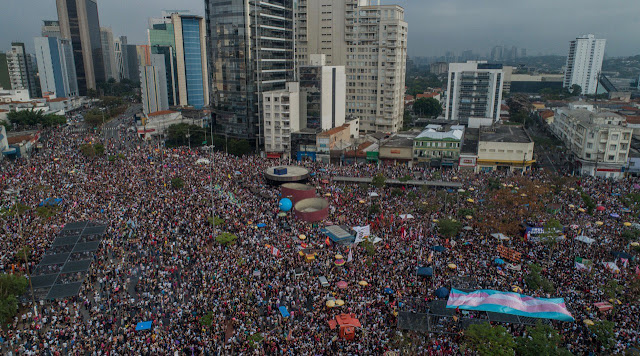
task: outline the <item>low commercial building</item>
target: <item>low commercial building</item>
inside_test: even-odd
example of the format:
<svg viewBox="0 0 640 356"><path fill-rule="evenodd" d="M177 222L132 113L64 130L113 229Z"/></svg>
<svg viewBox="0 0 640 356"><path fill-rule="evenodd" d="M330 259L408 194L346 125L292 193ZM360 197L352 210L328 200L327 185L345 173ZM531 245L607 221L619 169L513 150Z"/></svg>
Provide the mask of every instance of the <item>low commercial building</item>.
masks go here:
<svg viewBox="0 0 640 356"><path fill-rule="evenodd" d="M343 150L351 145L352 140L350 134L349 125L345 123L345 125L325 131L317 135L317 160L326 163L330 163L330 154L332 150Z"/></svg>
<svg viewBox="0 0 640 356"><path fill-rule="evenodd" d="M432 167L454 167L458 164L461 144L464 133L465 127L461 125L449 125L445 126L437 125L428 125L427 128L416 137L413 144L414 158L417 163Z"/></svg>
<svg viewBox="0 0 640 356"><path fill-rule="evenodd" d="M168 129L171 125L183 123L191 124L204 127L204 119L185 119L180 112L168 110L163 111L160 111L151 113L142 118L141 122L137 126L137 132L140 137L144 139L159 139L164 138Z"/></svg>
<svg viewBox="0 0 640 356"><path fill-rule="evenodd" d="M403 164L412 167L413 165L413 144L414 140L417 135L412 133L399 133L389 138L380 144L379 153L379 158L384 164L393 165Z"/></svg>
<svg viewBox="0 0 640 356"><path fill-rule="evenodd" d="M533 163L534 142L522 126L508 125L495 125L497 126L481 128L479 132L476 171L484 172L499 171L505 171L520 172L530 170Z"/></svg>
<svg viewBox="0 0 640 356"><path fill-rule="evenodd" d="M629 158L629 151L633 132L633 128L627 127L627 123L624 117L615 113L606 111L591 111L584 109L576 109L574 105L570 105L569 108L557 109L553 124L550 126L553 132L569 149L573 155L575 165L574 170L577 174L612 178L616 179L622 177Z"/></svg>

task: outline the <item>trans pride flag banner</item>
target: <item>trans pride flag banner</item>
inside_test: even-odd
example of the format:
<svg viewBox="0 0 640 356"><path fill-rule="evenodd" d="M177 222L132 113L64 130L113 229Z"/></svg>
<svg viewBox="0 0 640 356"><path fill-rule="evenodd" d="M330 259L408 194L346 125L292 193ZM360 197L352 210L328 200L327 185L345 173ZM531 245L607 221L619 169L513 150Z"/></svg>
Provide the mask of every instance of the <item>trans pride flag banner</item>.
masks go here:
<svg viewBox="0 0 640 356"><path fill-rule="evenodd" d="M563 298L537 298L511 292L503 292L491 290L479 290L468 293L456 289L452 289L447 302L447 308L458 308L462 310L472 310L494 312L536 318L553 319L563 321L573 322L575 320L567 309Z"/></svg>

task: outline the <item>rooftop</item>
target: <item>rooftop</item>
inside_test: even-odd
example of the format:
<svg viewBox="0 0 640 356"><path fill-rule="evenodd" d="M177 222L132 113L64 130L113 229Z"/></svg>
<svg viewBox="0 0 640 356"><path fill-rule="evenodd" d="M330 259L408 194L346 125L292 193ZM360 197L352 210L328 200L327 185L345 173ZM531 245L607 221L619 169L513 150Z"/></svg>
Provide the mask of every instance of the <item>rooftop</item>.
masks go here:
<svg viewBox="0 0 640 356"><path fill-rule="evenodd" d="M349 128L349 125L345 124L344 125L330 129L319 134L317 135L320 137L327 137L333 135Z"/></svg>
<svg viewBox="0 0 640 356"><path fill-rule="evenodd" d="M510 125L499 125L490 128L486 128L480 131L480 135L479 141L486 142L495 142L518 143L528 143L532 142L531 138L522 126Z"/></svg>
<svg viewBox="0 0 640 356"><path fill-rule="evenodd" d="M477 154L478 143L479 133L479 128L469 128L465 130L464 139L462 143L461 152L463 154Z"/></svg>
<svg viewBox="0 0 640 356"><path fill-rule="evenodd" d="M47 99L47 102L60 102L68 100L68 98L62 97L61 98Z"/></svg>
<svg viewBox="0 0 640 356"><path fill-rule="evenodd" d="M439 140L459 140L462 138L464 131L459 129L455 129L446 131L437 131L432 128L428 128L422 132L415 138L417 139L426 138L424 139Z"/></svg>
<svg viewBox="0 0 640 356"><path fill-rule="evenodd" d="M593 112L588 110L582 109L558 109L557 112L566 116L576 119L585 123L592 123L593 119L602 118L602 119L611 118L615 118L620 119L624 118L620 115L612 112L607 111ZM617 124L613 126L618 126Z"/></svg>

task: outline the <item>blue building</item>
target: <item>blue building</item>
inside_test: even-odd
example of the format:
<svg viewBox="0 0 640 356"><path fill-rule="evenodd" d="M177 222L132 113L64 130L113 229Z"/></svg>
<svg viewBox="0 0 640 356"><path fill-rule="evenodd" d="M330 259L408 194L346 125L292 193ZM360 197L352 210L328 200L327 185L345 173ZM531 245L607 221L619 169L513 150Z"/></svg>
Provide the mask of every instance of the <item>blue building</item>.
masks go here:
<svg viewBox="0 0 640 356"><path fill-rule="evenodd" d="M72 45L70 40L53 37L35 37L34 41L41 88L43 95L48 94L53 94L57 97L71 97L78 96L78 85Z"/></svg>

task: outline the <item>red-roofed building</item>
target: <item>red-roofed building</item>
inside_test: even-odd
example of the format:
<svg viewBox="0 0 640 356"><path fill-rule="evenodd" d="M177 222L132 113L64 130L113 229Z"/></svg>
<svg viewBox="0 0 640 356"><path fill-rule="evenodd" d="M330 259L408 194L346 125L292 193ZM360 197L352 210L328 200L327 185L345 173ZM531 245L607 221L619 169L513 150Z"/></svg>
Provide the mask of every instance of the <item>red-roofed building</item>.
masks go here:
<svg viewBox="0 0 640 356"><path fill-rule="evenodd" d="M539 111L539 114L542 120L544 120L548 125L552 124L554 119L555 113L551 110L546 109L544 110Z"/></svg>
<svg viewBox="0 0 640 356"><path fill-rule="evenodd" d="M423 98L433 98L439 101L440 101L441 97L440 93L438 92L425 92L421 94L417 94L416 99L417 100Z"/></svg>

